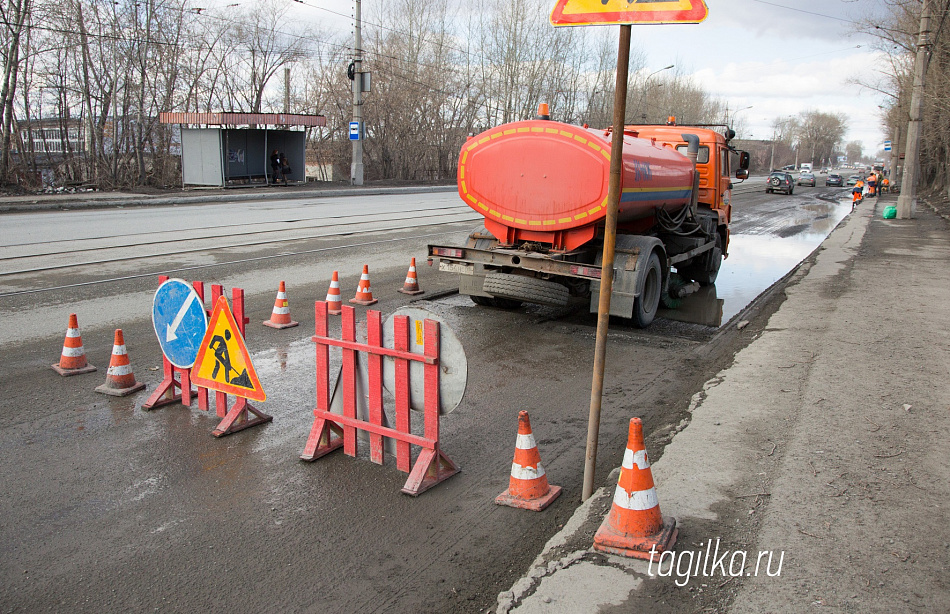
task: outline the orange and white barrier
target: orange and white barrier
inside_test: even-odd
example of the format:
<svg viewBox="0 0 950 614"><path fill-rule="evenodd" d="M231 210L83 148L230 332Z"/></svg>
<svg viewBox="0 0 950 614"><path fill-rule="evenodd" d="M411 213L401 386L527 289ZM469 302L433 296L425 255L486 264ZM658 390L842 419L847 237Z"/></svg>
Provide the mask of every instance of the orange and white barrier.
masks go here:
<svg viewBox="0 0 950 614"><path fill-rule="evenodd" d="M291 320L289 302L287 298L285 282L280 280L279 287L270 319L263 322L263 325L277 329L283 329L298 326L299 322Z"/></svg>
<svg viewBox="0 0 950 614"><path fill-rule="evenodd" d="M611 510L595 535L593 546L596 550L635 558L648 559L670 549L674 545L677 535L676 520L672 518L664 521L660 511L656 490L643 440L642 423L638 417L630 420L628 440Z"/></svg>
<svg viewBox="0 0 950 614"><path fill-rule="evenodd" d="M116 329L114 337L114 344L105 383L95 388L94 391L113 396L126 396L145 388L147 384L137 382L133 373L125 344L122 329Z"/></svg>
<svg viewBox="0 0 950 614"><path fill-rule="evenodd" d="M416 266L416 259L413 257L410 264L403 288L397 291L409 295L417 295L425 292L419 288Z"/></svg>
<svg viewBox="0 0 950 614"><path fill-rule="evenodd" d="M342 312L342 300L339 280L337 271L333 271L332 277L326 299L328 314L335 315L340 315Z"/></svg>
<svg viewBox="0 0 950 614"><path fill-rule="evenodd" d="M561 487L549 485L544 467L541 462L537 444L531 429L529 417L527 411L520 411L519 416L519 425L515 452L510 474L509 488L494 499L497 504L535 511L542 511L561 494Z"/></svg>
<svg viewBox="0 0 950 614"><path fill-rule="evenodd" d="M364 265L362 273L359 282L355 297L348 302L366 306L373 305L379 301L373 298L368 271L368 265Z"/></svg>
<svg viewBox="0 0 950 614"><path fill-rule="evenodd" d="M92 372L98 370L95 366L88 364L79 328L77 314L71 313L68 320L68 325L59 363L51 365L53 369L62 376L69 376Z"/></svg>

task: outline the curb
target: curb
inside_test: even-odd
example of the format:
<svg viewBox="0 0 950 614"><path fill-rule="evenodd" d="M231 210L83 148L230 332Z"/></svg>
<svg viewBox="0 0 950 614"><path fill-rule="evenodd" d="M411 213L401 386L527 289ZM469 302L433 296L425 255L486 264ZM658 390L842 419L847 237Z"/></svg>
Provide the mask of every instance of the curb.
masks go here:
<svg viewBox="0 0 950 614"><path fill-rule="evenodd" d="M9 202L0 197L0 213L41 211L86 208L115 208L161 206L170 206L212 203L231 203L248 201L271 200L277 201L302 198L322 198L452 192L458 190L456 185L438 186L386 187L353 188L274 191L234 192L222 194L169 196L154 196L130 194L120 197L105 197L92 199L80 194L65 196L54 199L47 195L39 195L30 202Z"/></svg>

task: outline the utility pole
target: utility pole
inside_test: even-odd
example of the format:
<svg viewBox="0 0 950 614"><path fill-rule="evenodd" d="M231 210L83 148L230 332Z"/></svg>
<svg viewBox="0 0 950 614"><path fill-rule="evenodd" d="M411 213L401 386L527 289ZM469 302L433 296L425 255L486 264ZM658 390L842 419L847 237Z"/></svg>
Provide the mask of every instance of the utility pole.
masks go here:
<svg viewBox="0 0 950 614"><path fill-rule="evenodd" d="M773 133L771 143L771 150L769 166L769 172L775 169L774 163L775 151L775 142L776 136L774 132Z"/></svg>
<svg viewBox="0 0 950 614"><path fill-rule="evenodd" d="M284 113L289 115L290 111L290 67L288 66L284 68L285 91L284 92Z"/></svg>
<svg viewBox="0 0 950 614"><path fill-rule="evenodd" d="M361 0L355 0L355 45L353 63L354 70L353 87L353 121L358 127L359 133L352 143L351 185L363 186L364 169L363 162L363 145L362 140L363 136L362 103L362 73L361 69L362 55L361 24Z"/></svg>
<svg viewBox="0 0 950 614"><path fill-rule="evenodd" d="M931 9L930 0L923 0L914 70L914 78L905 150L905 160L899 196L897 203L897 219L909 219L914 217L917 197L917 183L919 171L920 132L922 120L923 98L925 78L929 56L929 43Z"/></svg>
<svg viewBox="0 0 950 614"><path fill-rule="evenodd" d="M897 184L898 176L897 170L899 163L899 158L901 131L900 125L897 125L894 130L894 137L892 143L891 155L888 167L888 172L890 176L890 185L893 186Z"/></svg>

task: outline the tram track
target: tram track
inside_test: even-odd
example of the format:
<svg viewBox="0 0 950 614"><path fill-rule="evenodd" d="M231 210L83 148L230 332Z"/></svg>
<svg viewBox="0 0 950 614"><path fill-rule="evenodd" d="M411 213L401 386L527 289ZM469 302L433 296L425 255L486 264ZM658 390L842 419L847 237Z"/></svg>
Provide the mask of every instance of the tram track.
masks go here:
<svg viewBox="0 0 950 614"><path fill-rule="evenodd" d="M445 232L429 233L370 241L287 252L185 267L167 268L141 273L86 281L47 287L12 291L0 293L0 298L19 296L105 284L159 276L159 275L243 264L282 258L340 250L361 248L447 235L459 232L454 230ZM418 228L414 226L386 229L387 231L405 229ZM427 226L439 226L463 222L444 222ZM353 233L347 233L339 236L347 236ZM191 251L210 251L209 249Z"/></svg>
<svg viewBox="0 0 950 614"><path fill-rule="evenodd" d="M383 222L401 221L419 218L412 216L397 217L378 219L379 213L358 214L277 220L271 220L255 223L259 226L264 225L294 224L306 221L313 221L322 223L267 230L254 229L241 232L230 231L222 234L205 235L177 238L166 238L149 241L139 241L96 247L82 247L9 256L0 256L0 261L9 261L103 250L140 247L151 245L232 237L318 228L348 226L366 223L365 218ZM185 231L181 229L170 229L129 234L129 233L106 235L77 239L57 239L39 242L27 242L3 245L0 249L57 245L67 243L77 244L131 237L151 237L180 234ZM424 208L399 211L398 214L413 214L424 212L451 210L451 213L438 213L425 216L430 218L461 214L471 210L466 206L451 206L453 207ZM246 227L251 225L246 222L230 224L218 224L210 226L187 228L188 232ZM342 219L351 219L355 221L347 222L326 223Z"/></svg>

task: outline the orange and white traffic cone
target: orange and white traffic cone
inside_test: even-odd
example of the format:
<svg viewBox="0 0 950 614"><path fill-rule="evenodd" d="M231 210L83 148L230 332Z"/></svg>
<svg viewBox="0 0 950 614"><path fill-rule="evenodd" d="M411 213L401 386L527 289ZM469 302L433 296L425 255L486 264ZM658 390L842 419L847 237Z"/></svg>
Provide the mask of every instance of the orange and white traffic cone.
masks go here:
<svg viewBox="0 0 950 614"><path fill-rule="evenodd" d="M285 281L280 281L279 287L270 319L263 322L263 325L277 329L283 329L298 326L300 322L292 321L290 314L289 303L287 298L285 285Z"/></svg>
<svg viewBox="0 0 950 614"><path fill-rule="evenodd" d="M648 560L671 548L675 543L678 531L675 518L663 519L659 506L654 482L643 440L642 423L639 418L632 418L629 427L628 442L610 512L595 535L593 548L600 551Z"/></svg>
<svg viewBox="0 0 950 614"><path fill-rule="evenodd" d="M77 315L73 312L69 317L66 335L59 362L52 365L53 369L63 376L71 376L96 371L96 367L88 364L80 333Z"/></svg>
<svg viewBox="0 0 950 614"><path fill-rule="evenodd" d="M544 468L541 464L536 442L531 429L528 413L524 411L519 411L519 425L515 452L510 475L509 488L495 499L495 503L535 511L542 511L561 494L561 487L549 485Z"/></svg>
<svg viewBox="0 0 950 614"><path fill-rule="evenodd" d="M417 295L425 292L419 287L416 269L416 261L414 256L411 261L403 288L397 291L405 294L412 295Z"/></svg>
<svg viewBox="0 0 950 614"><path fill-rule="evenodd" d="M377 303L379 301L373 298L368 271L368 265L364 265L355 297L348 302L366 306Z"/></svg>
<svg viewBox="0 0 950 614"><path fill-rule="evenodd" d="M96 392L114 396L126 396L145 388L147 384L137 382L132 371L124 340L122 329L116 329L113 349L105 383L95 388Z"/></svg>
<svg viewBox="0 0 950 614"><path fill-rule="evenodd" d="M334 271L331 280L326 299L328 314L335 315L340 315L342 312L342 300L338 275L338 271Z"/></svg>

